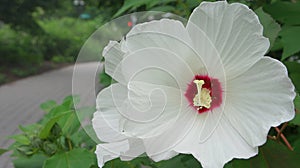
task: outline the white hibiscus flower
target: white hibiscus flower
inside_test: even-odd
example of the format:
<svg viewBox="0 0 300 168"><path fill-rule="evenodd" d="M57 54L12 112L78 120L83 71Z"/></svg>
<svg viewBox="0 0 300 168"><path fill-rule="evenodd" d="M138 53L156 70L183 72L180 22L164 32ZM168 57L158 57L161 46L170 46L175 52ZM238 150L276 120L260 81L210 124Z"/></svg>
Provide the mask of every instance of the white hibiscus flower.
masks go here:
<svg viewBox="0 0 300 168"><path fill-rule="evenodd" d="M170 159L180 153L191 154L205 167L222 167L227 162L234 158L248 158L258 154L258 146L265 143L270 127L279 125L283 122L291 120L294 116L294 109L293 100L295 96L294 87L288 77L286 68L282 63L269 57L263 57L269 47L269 40L263 36L263 28L254 12L244 5L237 3L229 4L225 1L212 3L203 1L193 12L185 27L181 22L169 19L164 19L136 25L121 42L111 41L104 50L106 72L118 82L101 91L97 98L97 111L94 115L93 126L99 139L104 143L97 145L96 152L99 166L103 167L104 163L115 158L119 157L123 160L130 160L144 153L155 161Z"/></svg>

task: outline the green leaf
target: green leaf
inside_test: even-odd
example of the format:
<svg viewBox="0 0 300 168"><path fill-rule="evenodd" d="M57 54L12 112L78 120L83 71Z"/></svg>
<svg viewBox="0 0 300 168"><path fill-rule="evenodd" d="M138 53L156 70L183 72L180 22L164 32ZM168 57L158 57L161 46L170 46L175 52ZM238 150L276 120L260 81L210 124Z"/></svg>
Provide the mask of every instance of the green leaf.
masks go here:
<svg viewBox="0 0 300 168"><path fill-rule="evenodd" d="M96 110L96 108L94 107L82 107L77 109L76 108L76 113L79 120L79 121L83 121L88 119L89 121L93 116L93 115Z"/></svg>
<svg viewBox="0 0 300 168"><path fill-rule="evenodd" d="M48 113L50 110L56 106L57 106L56 102L54 100L50 100L48 101L47 101L41 104L40 107L42 110Z"/></svg>
<svg viewBox="0 0 300 168"><path fill-rule="evenodd" d="M106 87L112 84L113 82L114 84L114 80L107 74L103 71L103 72L99 74L99 80L101 84L105 87Z"/></svg>
<svg viewBox="0 0 300 168"><path fill-rule="evenodd" d="M64 98L62 105L70 108L74 108L74 105L78 104L80 101L80 97L78 96L68 96Z"/></svg>
<svg viewBox="0 0 300 168"><path fill-rule="evenodd" d="M271 51L275 51L282 50L283 49L283 45L281 39L280 38L276 38L271 49Z"/></svg>
<svg viewBox="0 0 300 168"><path fill-rule="evenodd" d="M300 113L300 97L298 94L294 100L294 104L296 109L297 109L298 113L299 113ZM299 115L300 115L300 114L299 114Z"/></svg>
<svg viewBox="0 0 300 168"><path fill-rule="evenodd" d="M27 136L23 134L18 134L20 135L15 135L9 136L9 138L14 139L14 140L22 145L29 145L31 141L30 140Z"/></svg>
<svg viewBox="0 0 300 168"><path fill-rule="evenodd" d="M57 145L56 144L49 141L44 141L43 144L43 150L46 154L51 156L51 155L55 154L55 153L58 149Z"/></svg>
<svg viewBox="0 0 300 168"><path fill-rule="evenodd" d="M166 6L168 3L172 2L176 2L178 0L153 0L151 1L146 4L147 6L147 10L153 10L154 5L155 6L160 7Z"/></svg>
<svg viewBox="0 0 300 168"><path fill-rule="evenodd" d="M192 9L198 6L203 0L186 0L186 3L190 9Z"/></svg>
<svg viewBox="0 0 300 168"><path fill-rule="evenodd" d="M70 112L71 114L71 111L67 111L67 112L62 113L59 115L52 118L47 122L46 123L42 129L39 135L40 138L43 139L47 138L49 135L52 128L59 119L69 114Z"/></svg>
<svg viewBox="0 0 300 168"><path fill-rule="evenodd" d="M24 126L20 125L19 128L20 130L28 135L36 135L36 134L41 127L41 125L39 124L33 124Z"/></svg>
<svg viewBox="0 0 300 168"><path fill-rule="evenodd" d="M289 74L299 73L300 75L300 63L296 62L292 61L294 62L287 61L285 62L284 63L288 70Z"/></svg>
<svg viewBox="0 0 300 168"><path fill-rule="evenodd" d="M60 126L62 128L62 132L65 136L69 137L79 129L80 125L80 123L75 112L76 111L71 111L71 112L61 117L57 122Z"/></svg>
<svg viewBox="0 0 300 168"><path fill-rule="evenodd" d="M16 149L20 154L27 156L31 156L37 153L39 149L35 148L31 147L33 146L25 145L20 145L22 146L17 146Z"/></svg>
<svg viewBox="0 0 300 168"><path fill-rule="evenodd" d="M296 125L300 125L300 96L298 95L297 94L295 100L294 98L294 103L296 111L295 118L291 121L289 122Z"/></svg>
<svg viewBox="0 0 300 168"><path fill-rule="evenodd" d="M289 76L291 79L297 91L300 92L300 73L292 73L290 74L289 75Z"/></svg>
<svg viewBox="0 0 300 168"><path fill-rule="evenodd" d="M0 147L0 156L8 151L7 149L1 149Z"/></svg>
<svg viewBox="0 0 300 168"><path fill-rule="evenodd" d="M144 168L143 164L144 165L150 165L150 164L152 161L147 157L140 157L136 158L130 161L122 161L118 158L119 159L115 159L109 162L104 165L104 168L113 168L111 167L116 168Z"/></svg>
<svg viewBox="0 0 300 168"><path fill-rule="evenodd" d="M164 6L160 6L154 7L149 10L153 11L157 11L168 12L174 11L176 8L173 6L166 5Z"/></svg>
<svg viewBox="0 0 300 168"><path fill-rule="evenodd" d="M36 154L38 155L34 155L30 157L18 157L18 158L13 160L12 162L13 162L15 168L41 168L44 162L47 158L47 157L41 154Z"/></svg>
<svg viewBox="0 0 300 168"><path fill-rule="evenodd" d="M285 26L282 28L282 32L281 30L280 35L283 38L281 39L283 46L283 54L281 60L285 60L287 58L300 51L300 26Z"/></svg>
<svg viewBox="0 0 300 168"><path fill-rule="evenodd" d="M78 131L76 132L70 137L77 146L80 146L81 144L85 144L85 146L92 147L96 145L97 144L101 143L98 139L94 130L92 126L90 125L88 125L84 127L84 129L82 128Z"/></svg>
<svg viewBox="0 0 300 168"><path fill-rule="evenodd" d="M54 155L45 161L43 168L88 168L94 165L96 165L96 159L94 154L85 149L75 149L68 152L58 154Z"/></svg>
<svg viewBox="0 0 300 168"><path fill-rule="evenodd" d="M59 105L57 106L52 109L51 110L50 112L46 114L40 122L40 123L44 125L45 124L50 120L53 118L54 118L61 115L61 114L71 111L70 108L65 105Z"/></svg>
<svg viewBox="0 0 300 168"><path fill-rule="evenodd" d="M298 152L299 154L300 152L300 139L296 140L293 144L294 151Z"/></svg>
<svg viewBox="0 0 300 168"><path fill-rule="evenodd" d="M289 74L289 78L290 77L292 81L295 86L295 87L299 94L300 90L300 63L296 62L293 62L288 61L284 62L284 63L287 68Z"/></svg>
<svg viewBox="0 0 300 168"><path fill-rule="evenodd" d="M263 9L268 13L275 19L286 25L299 25L300 23L300 2L286 2L278 1L276 2L271 4L265 5Z"/></svg>
<svg viewBox="0 0 300 168"><path fill-rule="evenodd" d="M173 167L180 168L191 168L189 167L197 168L201 168L201 164L191 155L186 155L180 154L169 160L163 161L158 162L153 164L160 168L175 168Z"/></svg>
<svg viewBox="0 0 300 168"><path fill-rule="evenodd" d="M262 8L258 8L255 12L258 16L260 21L264 28L263 35L269 39L270 43L270 50L274 44L276 38L277 38L279 31L280 33L281 28L279 24L268 14L264 12Z"/></svg>
<svg viewBox="0 0 300 168"><path fill-rule="evenodd" d="M255 167L264 168L273 168L294 167L298 167L300 163L299 157L299 153L288 150L287 147L281 144L271 140L269 140L266 144L261 147L260 146L259 154L256 156L250 159L246 160L240 160L236 159L227 164L226 164L225 168L241 168L239 167L248 168L257 168Z"/></svg>

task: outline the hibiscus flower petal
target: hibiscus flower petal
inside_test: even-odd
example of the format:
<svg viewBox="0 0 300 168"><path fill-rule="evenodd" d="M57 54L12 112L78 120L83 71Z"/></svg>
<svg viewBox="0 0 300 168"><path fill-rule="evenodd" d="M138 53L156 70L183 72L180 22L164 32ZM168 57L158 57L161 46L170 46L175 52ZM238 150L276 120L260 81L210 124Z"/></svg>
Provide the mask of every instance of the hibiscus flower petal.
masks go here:
<svg viewBox="0 0 300 168"><path fill-rule="evenodd" d="M232 158L250 158L258 153L257 147L250 146L230 124L228 120L222 117L219 124L213 134L206 140L201 142L195 137L199 137L200 135L203 119L197 119L196 123L192 129L189 133L180 144L177 145L174 149L175 151L180 153L191 154L200 162L203 167L223 167L225 163L229 162ZM214 122L212 120L208 122Z"/></svg>
<svg viewBox="0 0 300 168"><path fill-rule="evenodd" d="M121 128L120 123L120 122L124 117L121 116L119 111L117 107L118 104L122 104L127 97L127 88L124 86L120 84L113 84L108 87L102 90L98 95L96 101L97 108L97 112L94 113L94 116L92 121L93 127L99 139L103 142L113 142L122 140L128 137L122 134L120 128ZM114 91L114 94L111 93Z"/></svg>
<svg viewBox="0 0 300 168"><path fill-rule="evenodd" d="M178 54L173 52L169 50L166 50L162 48L148 47L148 48L137 50L134 52L129 54L123 59L122 64L122 72L127 82L128 81L140 81L148 83L163 85L170 86L182 89L180 90L185 90L187 85L187 81L189 81L194 78L194 74L190 67ZM154 72L156 73L149 73Z"/></svg>
<svg viewBox="0 0 300 168"><path fill-rule="evenodd" d="M160 19L162 20L148 22L135 26L128 34L126 37L126 44L129 51L133 52L137 50L145 49L150 47L164 49L164 50L173 52L183 59L183 60L191 69L194 73L198 73L200 69L201 70L205 71L205 66L203 62L192 47L192 41L186 29L183 24L179 21L168 19ZM170 64L172 64L172 59L170 59Z"/></svg>
<svg viewBox="0 0 300 168"><path fill-rule="evenodd" d="M97 135L101 141L108 142L113 142L125 139L127 136L142 137L156 136L157 134L161 134L172 125L174 124L181 107L181 94L179 90L171 87L164 86L132 81L128 86L128 89L124 86L120 84L113 84L99 93L97 100L97 111L94 115L93 122L93 126Z"/></svg>
<svg viewBox="0 0 300 168"><path fill-rule="evenodd" d="M200 6L195 9L191 15L187 25L187 28L193 41L199 43L202 39L195 30L195 26L199 28L199 30L203 31L217 50L222 60L228 80L233 78L244 72L252 66L256 62L263 57L263 56L267 51L269 47L269 42L267 38L263 37L263 28L256 14L245 5L237 3L228 4L226 1L214 2L216 3L208 2L204 2L200 4ZM202 45L208 42L202 41Z"/></svg>
<svg viewBox="0 0 300 168"><path fill-rule="evenodd" d="M120 65L121 62L125 56L125 52L121 49L121 44L116 41L110 41L108 45L104 48L102 55L104 56L105 60L105 72L112 77L112 78L121 83L126 83L126 82L123 75L122 76Z"/></svg>
<svg viewBox="0 0 300 168"><path fill-rule="evenodd" d="M225 106L225 115L232 124L247 141L253 146L258 146L263 144L266 140L267 134L271 126L277 126L281 123L291 120L295 116L293 101L295 96L294 87L291 81L288 77L286 68L282 63L269 57L265 57L259 61L247 71L240 76L233 80L228 81L226 90L227 98Z"/></svg>
<svg viewBox="0 0 300 168"><path fill-rule="evenodd" d="M141 138L152 137L161 134L171 126L175 124L175 121L179 113L181 108L180 99L182 98L179 90L171 87L167 87L162 85L158 85L141 82L130 82L128 86L128 98L125 103L120 106L121 115L126 118L122 121L122 130L129 136L137 137Z"/></svg>
<svg viewBox="0 0 300 168"><path fill-rule="evenodd" d="M131 138L129 139L117 142L107 143L97 145L95 153L97 157L99 167L103 167L105 163L106 162L120 157L120 159L124 161L128 161L140 156L144 153L144 149L142 141L139 139L135 139Z"/></svg>
<svg viewBox="0 0 300 168"><path fill-rule="evenodd" d="M170 127L166 130L165 129L164 133L157 136L149 137L143 139L146 152L148 156L156 161L160 161L163 160L168 159L167 155L171 156L175 152L177 152L172 149L183 140L184 140L185 136L189 133L195 122L196 118L198 114L196 113L195 113L194 109L189 106L187 102L185 102L181 110L176 119L176 120L175 124Z"/></svg>
<svg viewBox="0 0 300 168"><path fill-rule="evenodd" d="M178 123L171 122L170 118L178 118L177 112L180 108L180 100L176 100L181 96L179 90L175 90L174 88L162 86L139 82L131 82L128 87L129 89L120 84L113 84L101 91L97 98L97 111L94 115L93 122L93 126L96 133L100 140L108 143L98 144L96 152L99 166L103 166L104 163L115 158L119 157L123 160L130 160L140 155L145 152L144 142L138 138L132 138L138 136L147 136L149 138L158 134L162 134L166 126L171 125L167 123L171 123L173 125ZM157 119L148 123L137 121L140 119L144 120L146 116L137 119L136 115L146 107L148 103L143 102L144 98L149 98L150 95L151 97L152 112L147 111L147 113L155 113L160 110L160 104L164 101L168 100L163 113L159 115ZM167 150L151 155L153 159L157 160L162 159L168 159L176 155L177 153L173 151L167 151ZM166 97L165 98L160 95L153 95L153 89L157 89L163 91ZM125 108L125 104L133 106L129 108ZM127 134L136 135L131 137L125 136ZM128 100L132 103L127 104ZM195 115L197 113L191 113ZM188 117L190 120L192 117ZM127 121L125 123L121 121ZM180 137L178 134L176 137Z"/></svg>
<svg viewBox="0 0 300 168"><path fill-rule="evenodd" d="M96 153L98 165L100 168L103 167L106 162L114 159L120 157L122 153L129 150L130 149L129 146L128 140L124 140L124 141L108 143L100 144L99 143L96 147L95 155Z"/></svg>

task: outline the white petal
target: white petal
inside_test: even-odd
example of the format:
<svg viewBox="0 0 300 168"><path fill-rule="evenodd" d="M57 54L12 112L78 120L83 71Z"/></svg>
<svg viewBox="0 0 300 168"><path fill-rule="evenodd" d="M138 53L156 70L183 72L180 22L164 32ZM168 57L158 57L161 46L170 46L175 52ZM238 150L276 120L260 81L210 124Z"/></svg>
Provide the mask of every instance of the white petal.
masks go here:
<svg viewBox="0 0 300 168"><path fill-rule="evenodd" d="M201 164L205 168L216 168L223 167L225 163L229 162L232 158L248 158L253 156L258 153L258 149L250 146L239 134L230 124L227 120L222 117L218 126L214 132L209 138L202 142L200 142L197 138L200 134L203 120L199 119L192 129L182 142L175 147L174 150L179 153L192 154ZM212 119L207 122L214 122Z"/></svg>
<svg viewBox="0 0 300 168"><path fill-rule="evenodd" d="M148 156L156 160L157 161L163 160L169 158L166 156L172 156L172 152L174 154L173 149L174 147L182 141L192 128L195 121L196 117L198 114L193 108L187 105L181 111L174 124L174 125L164 132L164 133L154 137L150 137L145 139L143 139L146 152Z"/></svg>
<svg viewBox="0 0 300 168"><path fill-rule="evenodd" d="M271 126L277 126L281 123L291 120L295 116L293 101L295 96L294 87L291 81L288 77L286 68L282 63L269 57L265 57L258 62L250 69L240 76L232 81L228 81L228 87L226 90L227 97L225 109L225 115L244 138L253 146L257 146L265 143L267 134Z"/></svg>
<svg viewBox="0 0 300 168"><path fill-rule="evenodd" d="M254 12L245 5L237 3L229 4L225 1L218 2L204 2L200 4L200 6L195 9L191 15L188 23L187 28L193 41L195 42L203 40L198 34L199 30L203 31L214 45L218 52L223 62L226 74L228 79L234 78L248 69L265 54L269 47L269 42L267 38L263 37L263 28ZM199 28L198 32L194 29L195 25ZM207 42L203 41L201 42L205 44Z"/></svg>
<svg viewBox="0 0 300 168"><path fill-rule="evenodd" d="M116 80L121 83L126 83L126 81L125 81L120 68L117 68L125 56L125 52L121 50L121 44L115 41L110 41L108 45L104 48L103 53L102 53L105 59L105 72L109 75Z"/></svg>
<svg viewBox="0 0 300 168"><path fill-rule="evenodd" d="M129 135L141 138L152 137L158 135L162 133L166 130L172 125L173 125L180 111L182 105L180 103L183 98L179 90L174 88L161 85L158 85L141 82L130 82L128 86L129 91L128 94L128 101L120 106L120 111L121 115L125 118L121 126L124 133Z"/></svg>
<svg viewBox="0 0 300 168"><path fill-rule="evenodd" d="M129 36L130 38L132 37L139 34L148 34L146 33L152 34L156 34L156 33L163 36L167 36L172 37L181 41L188 44L192 41L191 40L182 22L176 20L168 19L162 19L160 20L154 20L150 22L146 22L141 24L136 25L127 35L126 40ZM139 49L134 47L136 47L144 45L145 44L137 44L137 46L132 46L128 48L131 49L135 49L133 50ZM161 42L155 41L152 43L159 43Z"/></svg>
<svg viewBox="0 0 300 168"><path fill-rule="evenodd" d="M113 142L125 139L129 136L140 137L152 137L162 133L174 124L175 120L176 120L181 109L181 99L185 99L178 89L170 87L139 82L130 82L128 89L120 84L112 84L110 87L106 88L100 92L97 98L97 111L94 115L93 121L93 126L98 137L101 141L108 142Z"/></svg>
<svg viewBox="0 0 300 168"><path fill-rule="evenodd" d="M110 143L98 144L95 152L97 157L98 163L99 168L103 167L106 162L114 159L119 157L124 161L128 161L133 159L139 156L145 152L142 141L138 139L128 139L123 141Z"/></svg>
<svg viewBox="0 0 300 168"><path fill-rule="evenodd" d="M212 136L216 130L219 125L224 112L224 103L222 103L221 106L198 116L198 120L200 120L201 125L198 125L199 130L199 136L196 137L199 142L200 143L204 142ZM224 101L224 98L223 99Z"/></svg>
<svg viewBox="0 0 300 168"><path fill-rule="evenodd" d="M120 114L117 105L122 104L127 97L127 88L119 84L112 84L112 85L102 90L98 95L96 100L97 112L94 113L94 116L92 121L93 127L96 133L96 134L101 141L108 142L113 142L125 139L127 137L124 135L122 135L121 129L120 122L123 118Z"/></svg>
<svg viewBox="0 0 300 168"><path fill-rule="evenodd" d="M145 154L145 149L143 143L143 141L141 139L131 138L129 139L128 140L129 146L129 150L126 150L128 151L122 153L120 157L121 160L125 161L129 161L143 154L144 152Z"/></svg>
<svg viewBox="0 0 300 168"><path fill-rule="evenodd" d="M149 47L144 49L138 50L128 55L123 59L122 64L122 72L124 76L127 81L139 81L156 84L170 86L177 88L181 88L185 91L188 83L194 78L194 74L190 67L178 54L171 51L160 48Z"/></svg>
<svg viewBox="0 0 300 168"><path fill-rule="evenodd" d="M150 48L157 48L176 53L180 57L182 58L184 62L188 65L195 74L199 73L200 69L205 69L203 62L197 54L192 47L192 42L186 29L182 23L178 21L167 19L161 19L163 20L147 22L136 26L129 32L126 38L126 44L128 48L131 52L138 50ZM172 64L172 60L170 60L170 64Z"/></svg>
<svg viewBox="0 0 300 168"><path fill-rule="evenodd" d="M111 143L99 144L96 146L96 150L95 153L97 157L98 165L100 168L103 167L106 162L114 159L120 157L122 153L129 150L129 144L127 140L118 142Z"/></svg>

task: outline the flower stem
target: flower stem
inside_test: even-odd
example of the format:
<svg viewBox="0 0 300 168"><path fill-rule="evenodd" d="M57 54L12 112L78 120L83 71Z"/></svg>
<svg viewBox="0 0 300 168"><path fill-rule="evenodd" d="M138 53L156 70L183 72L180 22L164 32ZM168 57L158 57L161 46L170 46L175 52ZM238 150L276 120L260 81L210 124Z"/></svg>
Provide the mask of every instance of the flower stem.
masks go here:
<svg viewBox="0 0 300 168"><path fill-rule="evenodd" d="M283 125L279 131L279 132L276 130L278 133L276 139L279 139L281 134L282 134L283 131L288 125L287 121L286 123L283 124ZM276 126L275 130L277 128L278 129Z"/></svg>
<svg viewBox="0 0 300 168"><path fill-rule="evenodd" d="M275 127L275 129L278 133L280 136L280 137L284 142L288 148L289 150L293 151L294 149L293 148L288 141L282 132L279 128Z"/></svg>

